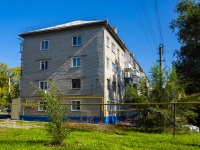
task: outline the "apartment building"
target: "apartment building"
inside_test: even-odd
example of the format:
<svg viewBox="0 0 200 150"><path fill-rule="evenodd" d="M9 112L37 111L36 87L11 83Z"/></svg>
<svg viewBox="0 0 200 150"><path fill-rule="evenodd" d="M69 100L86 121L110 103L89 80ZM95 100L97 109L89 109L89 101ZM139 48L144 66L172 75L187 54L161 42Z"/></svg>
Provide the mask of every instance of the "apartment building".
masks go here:
<svg viewBox="0 0 200 150"><path fill-rule="evenodd" d="M47 91L49 90L48 80L52 81L63 93L62 102L69 104L69 111L67 116L73 119L76 118L80 119L82 117L83 119L92 118L94 122L99 122L100 120L107 124L110 123L115 123L124 117L124 114L113 111L121 109L119 105L109 105L105 106L101 105L81 105L82 103L87 104L87 103L108 104L123 103L124 99L124 85L125 77L128 78L128 70L130 70L130 78L135 71L133 54L129 52L124 43L122 42L117 34L117 29L110 26L107 20L101 20L99 21L77 21L37 30L21 33L18 35L24 40L21 44L21 78L20 93L21 103L30 105L21 106L20 114L20 118L24 120L44 120L48 117L45 111L45 101L42 101L39 94L34 86L29 83L35 84L40 88ZM32 108L30 104L38 104L38 107L33 106Z"/></svg>

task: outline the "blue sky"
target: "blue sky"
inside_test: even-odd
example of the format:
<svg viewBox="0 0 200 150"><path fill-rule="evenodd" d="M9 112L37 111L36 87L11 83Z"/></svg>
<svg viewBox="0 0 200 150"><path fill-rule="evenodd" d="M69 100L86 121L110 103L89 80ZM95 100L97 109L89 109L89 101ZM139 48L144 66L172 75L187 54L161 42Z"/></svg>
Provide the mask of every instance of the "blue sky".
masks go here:
<svg viewBox="0 0 200 150"><path fill-rule="evenodd" d="M111 26L117 27L119 37L120 37L127 47L135 56L137 60L146 73L148 73L153 63L157 63L158 57L158 47L161 40L158 27L158 22L156 17L155 0L33 0L35 1L28 0L0 0L0 7L0 62L6 63L11 67L20 66L20 59L19 46L20 40L17 39L17 34L21 32L64 23L77 20L99 20L108 19ZM163 62L163 66L171 67L171 63L174 59L173 54L174 50L179 49L179 45L175 36L175 35L169 27L171 21L178 15L173 12L176 4L176 0L157 0L157 3L162 33L165 54L164 58L167 61ZM155 38L156 44L154 44L153 39L150 33L149 26L146 21L149 18L143 14L147 10Z"/></svg>

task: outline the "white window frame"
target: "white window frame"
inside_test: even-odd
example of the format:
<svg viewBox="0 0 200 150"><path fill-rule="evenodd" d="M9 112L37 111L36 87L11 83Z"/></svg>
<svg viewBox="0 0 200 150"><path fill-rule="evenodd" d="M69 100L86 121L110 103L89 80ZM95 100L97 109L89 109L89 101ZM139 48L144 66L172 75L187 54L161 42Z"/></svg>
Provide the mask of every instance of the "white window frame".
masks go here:
<svg viewBox="0 0 200 150"><path fill-rule="evenodd" d="M110 79L107 79L107 84L106 82L107 85L107 89L110 90Z"/></svg>
<svg viewBox="0 0 200 150"><path fill-rule="evenodd" d="M106 111L110 111L111 110L111 106L110 103L111 103L109 99L107 102L107 104L108 104L106 109L108 110Z"/></svg>
<svg viewBox="0 0 200 150"><path fill-rule="evenodd" d="M118 68L117 73L118 77L122 76L121 75L121 70L122 69Z"/></svg>
<svg viewBox="0 0 200 150"><path fill-rule="evenodd" d="M72 58L71 59L71 66L73 67L81 67L81 58L79 57L74 57ZM80 59L80 65L78 66L78 60L77 59ZM76 63L74 66L74 59L76 59Z"/></svg>
<svg viewBox="0 0 200 150"><path fill-rule="evenodd" d="M120 51L121 50L117 49L117 55L120 60Z"/></svg>
<svg viewBox="0 0 200 150"><path fill-rule="evenodd" d="M46 91L48 88L48 82L46 81L39 81L39 88L41 88L41 89ZM43 85L44 87L41 87L41 83L43 82ZM45 86L47 88L44 88ZM44 86L44 84L45 84L45 85Z"/></svg>
<svg viewBox="0 0 200 150"><path fill-rule="evenodd" d="M117 109L116 105L111 105L111 111L116 111ZM111 104L115 104L116 102L115 101L111 101Z"/></svg>
<svg viewBox="0 0 200 150"><path fill-rule="evenodd" d="M44 70L48 69L48 61L46 60L42 60L44 61L40 61L40 70Z"/></svg>
<svg viewBox="0 0 200 150"><path fill-rule="evenodd" d="M49 48L49 40L42 40L44 41L40 41L40 50L48 50ZM47 41L47 48L45 47L46 43ZM43 43L45 43L44 46L43 48Z"/></svg>
<svg viewBox="0 0 200 150"><path fill-rule="evenodd" d="M71 81L72 85L71 83L71 89L80 89L81 87L81 79L77 78L78 79L72 79ZM73 88L73 80L79 80L80 82L79 83L79 87L77 88Z"/></svg>
<svg viewBox="0 0 200 150"><path fill-rule="evenodd" d="M115 52L115 50L116 48L114 43L112 43L112 45L111 49L114 54Z"/></svg>
<svg viewBox="0 0 200 150"><path fill-rule="evenodd" d="M115 92L116 92L116 82L112 82L112 91Z"/></svg>
<svg viewBox="0 0 200 150"><path fill-rule="evenodd" d="M115 72L116 72L116 67L115 63L112 62L112 71Z"/></svg>
<svg viewBox="0 0 200 150"><path fill-rule="evenodd" d="M109 47L110 47L110 38L108 37L106 37L106 46Z"/></svg>
<svg viewBox="0 0 200 150"><path fill-rule="evenodd" d="M81 109L80 100L72 100L71 103L72 104L71 107L71 111L80 111ZM76 107L75 109L73 108ZM78 102L78 103L77 104L77 102Z"/></svg>
<svg viewBox="0 0 200 150"><path fill-rule="evenodd" d="M106 58L106 62L107 68L110 68L110 60L107 56Z"/></svg>
<svg viewBox="0 0 200 150"><path fill-rule="evenodd" d="M72 46L80 46L82 42L82 40L81 36L75 36L73 37L72 38ZM75 45L74 42L74 37L76 41L75 40ZM79 40L80 38L80 42L79 44Z"/></svg>
<svg viewBox="0 0 200 150"><path fill-rule="evenodd" d="M47 105L46 107L47 103L46 101L38 101L38 111L46 111L47 109ZM42 106L42 107L41 108L41 106Z"/></svg>
<svg viewBox="0 0 200 150"><path fill-rule="evenodd" d="M124 59L124 52L121 52L121 60L123 63Z"/></svg>

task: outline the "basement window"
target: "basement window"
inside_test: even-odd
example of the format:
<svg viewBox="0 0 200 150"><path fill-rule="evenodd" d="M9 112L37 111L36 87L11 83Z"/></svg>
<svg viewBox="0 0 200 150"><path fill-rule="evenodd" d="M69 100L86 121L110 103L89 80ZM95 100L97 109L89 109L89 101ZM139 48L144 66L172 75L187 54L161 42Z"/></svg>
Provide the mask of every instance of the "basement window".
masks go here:
<svg viewBox="0 0 200 150"><path fill-rule="evenodd" d="M80 101L76 100L75 100L70 103L72 103L71 107L71 111L80 111Z"/></svg>
<svg viewBox="0 0 200 150"><path fill-rule="evenodd" d="M72 79L72 89L80 89L80 81L81 83L80 79Z"/></svg>
<svg viewBox="0 0 200 150"><path fill-rule="evenodd" d="M47 109L47 105L46 107L47 103L46 101L38 101L38 111L46 111Z"/></svg>

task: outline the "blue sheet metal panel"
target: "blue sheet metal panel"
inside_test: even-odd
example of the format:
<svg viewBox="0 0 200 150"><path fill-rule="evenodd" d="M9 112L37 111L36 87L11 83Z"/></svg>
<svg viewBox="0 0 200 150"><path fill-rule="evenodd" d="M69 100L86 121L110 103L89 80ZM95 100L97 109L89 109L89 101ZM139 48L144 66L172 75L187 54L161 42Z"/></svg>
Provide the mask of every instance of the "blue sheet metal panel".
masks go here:
<svg viewBox="0 0 200 150"><path fill-rule="evenodd" d="M47 116L20 116L20 120L30 121L34 121L47 122L49 121L49 117Z"/></svg>
<svg viewBox="0 0 200 150"><path fill-rule="evenodd" d="M100 117L98 116L71 116L67 118L72 121L83 122L92 123L96 124L101 122ZM49 117L47 116L20 116L20 120L33 121L47 122L49 121ZM124 116L107 116L109 117L104 117L103 123L108 124L115 124L119 122L119 121L123 121L127 118Z"/></svg>

